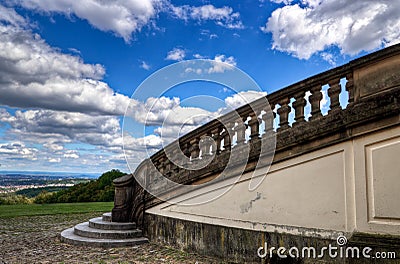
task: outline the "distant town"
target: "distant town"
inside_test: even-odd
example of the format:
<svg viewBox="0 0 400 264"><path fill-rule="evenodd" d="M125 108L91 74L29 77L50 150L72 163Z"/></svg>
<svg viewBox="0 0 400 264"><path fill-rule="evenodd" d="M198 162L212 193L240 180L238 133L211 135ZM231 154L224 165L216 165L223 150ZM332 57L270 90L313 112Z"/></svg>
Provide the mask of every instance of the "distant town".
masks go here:
<svg viewBox="0 0 400 264"><path fill-rule="evenodd" d="M92 179L97 179L101 174L82 174L78 173L58 172L10 172L4 171L0 173L0 194L5 194L27 189L57 188L60 189L67 188L79 183L86 182Z"/></svg>

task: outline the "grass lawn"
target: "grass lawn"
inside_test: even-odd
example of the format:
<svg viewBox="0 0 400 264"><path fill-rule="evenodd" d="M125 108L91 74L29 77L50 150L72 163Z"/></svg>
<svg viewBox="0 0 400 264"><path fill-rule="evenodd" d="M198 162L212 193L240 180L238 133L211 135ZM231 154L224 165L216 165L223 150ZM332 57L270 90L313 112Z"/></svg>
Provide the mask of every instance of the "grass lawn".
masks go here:
<svg viewBox="0 0 400 264"><path fill-rule="evenodd" d="M25 216L42 215L65 214L81 213L98 212L110 212L113 207L113 202L90 202L86 203L70 203L48 204L40 204L6 205L0 205L0 217L8 217Z"/></svg>

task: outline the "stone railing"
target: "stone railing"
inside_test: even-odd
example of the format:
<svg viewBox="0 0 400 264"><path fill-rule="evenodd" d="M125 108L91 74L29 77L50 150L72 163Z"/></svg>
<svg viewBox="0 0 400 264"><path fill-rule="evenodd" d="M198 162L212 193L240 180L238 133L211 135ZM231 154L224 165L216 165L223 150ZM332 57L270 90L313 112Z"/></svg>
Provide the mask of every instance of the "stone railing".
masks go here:
<svg viewBox="0 0 400 264"><path fill-rule="evenodd" d="M141 225L145 209L153 206L162 201L148 193L140 186L144 184L148 190L154 185L160 195L176 192L168 184L160 188L157 177L165 177L173 182L188 185L194 185L212 180L225 169L233 149L240 152L241 147L248 147L248 155L236 155L234 163L239 165L245 163L245 171L254 170L261 155L271 155L261 151L261 146L266 143L269 149L276 149L272 160L265 165L280 161L340 142L350 138L357 132L354 128L386 117L399 115L400 71L400 45L396 45L350 62L344 65L311 77L266 96L269 103L266 110L265 97L239 108L190 132L156 153L139 165L134 174L115 181L115 205L112 216L114 221L136 221ZM180 149L187 159L186 166L172 162L169 157L178 155L176 145L179 145ZM323 98L329 102L321 112ZM137 178L142 179L138 185Z"/></svg>

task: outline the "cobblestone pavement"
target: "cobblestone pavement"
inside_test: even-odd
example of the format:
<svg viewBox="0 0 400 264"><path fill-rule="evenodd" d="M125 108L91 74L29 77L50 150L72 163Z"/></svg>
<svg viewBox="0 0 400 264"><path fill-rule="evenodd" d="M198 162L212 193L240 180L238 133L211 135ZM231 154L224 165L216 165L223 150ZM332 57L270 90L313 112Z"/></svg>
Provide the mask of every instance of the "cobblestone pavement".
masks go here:
<svg viewBox="0 0 400 264"><path fill-rule="evenodd" d="M4 218L0 218L0 264L8 263L122 263L217 263L221 263L220 261L210 258L187 253L174 249L150 243L138 246L110 249L106 249L75 246L59 242L59 235L61 231L74 225L100 215L99 213L86 213L84 214L76 214L56 215Z"/></svg>

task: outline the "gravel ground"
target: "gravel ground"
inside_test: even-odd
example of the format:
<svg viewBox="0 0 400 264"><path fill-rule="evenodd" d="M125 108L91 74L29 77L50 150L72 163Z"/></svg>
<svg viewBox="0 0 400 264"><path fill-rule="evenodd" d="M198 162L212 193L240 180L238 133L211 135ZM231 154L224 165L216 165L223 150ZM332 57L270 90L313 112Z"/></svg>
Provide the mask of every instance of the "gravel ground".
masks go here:
<svg viewBox="0 0 400 264"><path fill-rule="evenodd" d="M122 263L217 263L221 263L220 261L210 258L193 254L189 254L178 250L151 243L139 246L110 249L106 249L75 246L59 242L59 235L61 231L74 225L100 215L99 213L86 213L82 214L54 215L5 218L0 218L0 264L9 263Z"/></svg>

